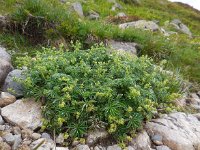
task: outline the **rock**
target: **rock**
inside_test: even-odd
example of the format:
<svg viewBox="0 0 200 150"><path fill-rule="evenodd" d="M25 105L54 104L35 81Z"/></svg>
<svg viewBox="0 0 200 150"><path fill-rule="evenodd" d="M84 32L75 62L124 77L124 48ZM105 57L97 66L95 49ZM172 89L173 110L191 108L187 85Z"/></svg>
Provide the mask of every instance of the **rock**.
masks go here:
<svg viewBox="0 0 200 150"><path fill-rule="evenodd" d="M121 12L117 14L116 17L127 17L125 13Z"/></svg>
<svg viewBox="0 0 200 150"><path fill-rule="evenodd" d="M15 126L14 128L13 126L13 132L16 136L17 135L21 134L21 129L19 127Z"/></svg>
<svg viewBox="0 0 200 150"><path fill-rule="evenodd" d="M33 140L39 140L37 139L41 138L41 134L37 133L33 133L31 136Z"/></svg>
<svg viewBox="0 0 200 150"><path fill-rule="evenodd" d="M97 130L91 131L88 133L87 141L86 139L87 144L91 145L94 144L100 140L108 137L108 132L105 130L101 130L95 129Z"/></svg>
<svg viewBox="0 0 200 150"><path fill-rule="evenodd" d="M130 27L133 28L137 28L145 30L150 30L154 32L159 30L160 29L159 26L155 23L156 22L143 20L139 20L137 21L126 23L121 24L120 23L119 28L123 29L130 28Z"/></svg>
<svg viewBox="0 0 200 150"><path fill-rule="evenodd" d="M53 141L52 140L48 140L44 138L41 138L31 143L30 147L31 149L44 150L50 150L54 149L55 145Z"/></svg>
<svg viewBox="0 0 200 150"><path fill-rule="evenodd" d="M0 46L0 60L3 60L8 62L11 63L11 58L10 54L7 53L5 48L4 48ZM1 21L1 17L0 15L0 19Z"/></svg>
<svg viewBox="0 0 200 150"><path fill-rule="evenodd" d="M12 71L13 68L11 64L7 61L3 59L0 59L0 89L2 87L5 80L9 72Z"/></svg>
<svg viewBox="0 0 200 150"><path fill-rule="evenodd" d="M133 147L129 146L128 145L127 150L135 150Z"/></svg>
<svg viewBox="0 0 200 150"><path fill-rule="evenodd" d="M20 150L31 150L29 146L24 144L23 144L17 149Z"/></svg>
<svg viewBox="0 0 200 150"><path fill-rule="evenodd" d="M195 150L200 144L200 121L193 115L188 115L184 113L178 112L177 113L173 113L168 115L166 115L161 118L152 120L151 122L147 123L146 128L148 133L152 136L156 134L157 134L161 135L163 140L162 139L163 144L167 146L171 149L180 150Z"/></svg>
<svg viewBox="0 0 200 150"><path fill-rule="evenodd" d="M162 136L157 134L155 136L154 134L151 138L151 140L152 140L154 144L158 146L163 145L162 140Z"/></svg>
<svg viewBox="0 0 200 150"><path fill-rule="evenodd" d="M58 137L56 139L56 143L59 144L63 144L64 140L64 134L60 133Z"/></svg>
<svg viewBox="0 0 200 150"><path fill-rule="evenodd" d="M14 143L12 147L12 150L17 150L22 141L21 135L14 135L15 141L14 139Z"/></svg>
<svg viewBox="0 0 200 150"><path fill-rule="evenodd" d="M24 139L22 143L22 145L29 145L33 142L29 139Z"/></svg>
<svg viewBox="0 0 200 150"><path fill-rule="evenodd" d="M3 125L4 123L4 121L1 115L0 116L0 125Z"/></svg>
<svg viewBox="0 0 200 150"><path fill-rule="evenodd" d="M26 78L22 75L23 70L20 70L16 69L14 70L8 74L8 76L6 78L5 82L3 86L3 90L4 92L8 92L17 97L18 98L22 97L23 95L23 88L22 84L21 84L18 82L14 80L18 79L22 79Z"/></svg>
<svg viewBox="0 0 200 150"><path fill-rule="evenodd" d="M111 48L111 49L116 50L122 54L125 52L125 53L127 52L135 56L136 54L137 56L137 50L138 52L140 48L139 48L138 44L129 42L121 42L110 40L112 41L108 41L108 46L112 47Z"/></svg>
<svg viewBox="0 0 200 150"><path fill-rule="evenodd" d="M112 7L113 8L110 10L115 11L118 10L116 9L120 10L124 8L118 3L115 3Z"/></svg>
<svg viewBox="0 0 200 150"><path fill-rule="evenodd" d="M97 12L94 11L90 11L88 17L90 20L98 20L100 16Z"/></svg>
<svg viewBox="0 0 200 150"><path fill-rule="evenodd" d="M192 37L192 34L189 28L178 19L175 19L171 21L170 24L171 25L176 29L183 33L187 34L188 36Z"/></svg>
<svg viewBox="0 0 200 150"><path fill-rule="evenodd" d="M146 131L142 131L142 132L138 134L136 138L131 141L131 146L134 146L132 147L138 150L151 150L151 144L150 139Z"/></svg>
<svg viewBox="0 0 200 150"><path fill-rule="evenodd" d="M15 140L15 137L10 133L7 133L3 134L2 138L3 136L3 138L8 144L13 145Z"/></svg>
<svg viewBox="0 0 200 150"><path fill-rule="evenodd" d="M11 148L6 142L0 141L0 150L11 150Z"/></svg>
<svg viewBox="0 0 200 150"><path fill-rule="evenodd" d="M171 150L169 147L165 146L156 146L156 150Z"/></svg>
<svg viewBox="0 0 200 150"><path fill-rule="evenodd" d="M100 146L96 146L95 145L94 150L106 150L106 148L99 145Z"/></svg>
<svg viewBox="0 0 200 150"><path fill-rule="evenodd" d="M108 145L107 150L122 150L122 148L117 145L112 145L114 146L109 146Z"/></svg>
<svg viewBox="0 0 200 150"><path fill-rule="evenodd" d="M47 139L51 139L51 136L47 133L42 133L41 137Z"/></svg>
<svg viewBox="0 0 200 150"><path fill-rule="evenodd" d="M34 130L42 125L41 105L39 102L37 102L33 101L35 100L26 99L24 100L18 100L14 103L7 106L3 108L2 109L2 115L6 121L12 124L14 124L24 129L28 128L29 129Z"/></svg>
<svg viewBox="0 0 200 150"><path fill-rule="evenodd" d="M66 147L57 147L53 150L70 150Z"/></svg>
<svg viewBox="0 0 200 150"><path fill-rule="evenodd" d="M4 107L15 102L16 101L16 97L6 92L1 92L0 97L0 107Z"/></svg>
<svg viewBox="0 0 200 150"><path fill-rule="evenodd" d="M77 145L75 149L72 150L90 150L89 146L87 145Z"/></svg>
<svg viewBox="0 0 200 150"><path fill-rule="evenodd" d="M84 18L84 16L82 6L80 2L76 2L72 4L72 6L73 10L77 13L79 17Z"/></svg>
<svg viewBox="0 0 200 150"><path fill-rule="evenodd" d="M22 138L25 139L31 139L32 137L33 131L29 129L23 129L21 133L22 134Z"/></svg>
<svg viewBox="0 0 200 150"><path fill-rule="evenodd" d="M0 32L2 28L3 30L7 25L8 22L6 17L1 15L0 16Z"/></svg>
<svg viewBox="0 0 200 150"><path fill-rule="evenodd" d="M5 126L6 125L0 125L0 131L4 131L6 129Z"/></svg>

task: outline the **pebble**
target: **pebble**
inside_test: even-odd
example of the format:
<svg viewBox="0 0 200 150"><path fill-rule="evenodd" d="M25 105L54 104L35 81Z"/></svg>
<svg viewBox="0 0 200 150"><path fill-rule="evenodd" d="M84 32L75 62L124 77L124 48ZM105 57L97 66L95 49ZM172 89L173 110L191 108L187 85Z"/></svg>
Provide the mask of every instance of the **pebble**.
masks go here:
<svg viewBox="0 0 200 150"><path fill-rule="evenodd" d="M13 145L15 140L15 137L10 133L6 133L8 134L3 135L3 138L8 144Z"/></svg>
<svg viewBox="0 0 200 150"><path fill-rule="evenodd" d="M33 141L34 140L39 140L37 139L41 138L41 134L37 133L33 133L32 136Z"/></svg>

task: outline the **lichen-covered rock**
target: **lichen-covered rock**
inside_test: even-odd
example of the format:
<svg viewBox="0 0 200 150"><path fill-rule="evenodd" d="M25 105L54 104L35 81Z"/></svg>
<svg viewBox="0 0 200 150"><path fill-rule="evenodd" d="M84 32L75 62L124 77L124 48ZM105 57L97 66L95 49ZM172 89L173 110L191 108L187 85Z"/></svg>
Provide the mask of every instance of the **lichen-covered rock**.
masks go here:
<svg viewBox="0 0 200 150"><path fill-rule="evenodd" d="M25 99L27 100L18 100L14 103L7 106L3 108L2 109L2 115L6 121L12 124L15 124L22 128L27 128L33 130L41 126L42 124L41 106L42 105L38 102L33 101L35 100Z"/></svg>
<svg viewBox="0 0 200 150"><path fill-rule="evenodd" d="M162 118L156 119L153 120L146 125L147 131L151 136L158 134L162 136L162 140L163 144L174 150L196 150L200 144L200 122L194 115L188 114L188 115L184 113L178 112L179 113L174 113L167 115L163 116Z"/></svg>

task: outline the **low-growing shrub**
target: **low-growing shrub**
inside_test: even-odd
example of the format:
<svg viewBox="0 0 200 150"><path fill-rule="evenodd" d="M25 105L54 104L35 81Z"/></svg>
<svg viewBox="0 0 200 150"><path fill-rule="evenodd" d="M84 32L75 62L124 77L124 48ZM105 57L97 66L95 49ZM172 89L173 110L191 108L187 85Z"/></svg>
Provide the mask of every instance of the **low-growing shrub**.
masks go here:
<svg viewBox="0 0 200 150"><path fill-rule="evenodd" d="M43 118L44 116L43 128L54 130L58 133L65 133L66 141L70 142L74 138L79 138L84 137L85 133L90 129L99 126L105 126L106 130L118 140L123 140L131 135L138 129L142 127L142 122L151 119L156 112L167 112L173 109L173 100L180 96L179 90L180 88L180 78L174 75L169 75L153 64L152 60L144 56L139 58L131 56L127 54L121 55L113 51L107 49L101 46L95 46L88 50L80 50L80 44L76 44L73 51L66 50L61 47L59 51L52 48L45 48L43 52L38 52L34 58L24 57L18 60L20 66L26 66L28 69L24 72L27 78L23 82L25 89L25 95L29 97L33 97L44 103L43 110Z"/></svg>

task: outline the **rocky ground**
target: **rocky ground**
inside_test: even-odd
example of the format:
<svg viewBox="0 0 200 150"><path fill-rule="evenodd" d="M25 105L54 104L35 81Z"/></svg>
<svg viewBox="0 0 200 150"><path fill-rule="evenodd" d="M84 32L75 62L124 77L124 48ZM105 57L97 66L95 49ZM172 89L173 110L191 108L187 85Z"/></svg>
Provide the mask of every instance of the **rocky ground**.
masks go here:
<svg viewBox="0 0 200 150"><path fill-rule="evenodd" d="M79 150L120 150L121 148L110 140L108 134L105 130L98 130L88 133L85 144L81 144L74 140L73 146L69 148L65 147L58 147L64 143L64 136L61 134L54 138L48 133L39 131L42 124L41 105L40 103L30 99L21 99L23 96L22 90L23 90L21 85L15 81L14 77L23 78L22 71L13 68L11 64L11 58L4 48L0 47L0 80L2 91L0 95L0 105L1 109L0 122L0 149L3 150L51 150L55 149L60 150L66 150L70 149ZM161 150L200 150L200 113L192 114L188 114L181 112L176 112L163 115L156 119L154 119L147 123L142 131L129 143L128 150L154 150L152 149ZM193 93L184 98L177 100L177 104L182 107L189 107L196 112L200 112L200 92L198 93ZM120 51L127 51L127 49L132 49L131 53L137 54L137 44L133 43L126 43L111 41L110 43L111 47ZM110 141L106 144L102 141Z"/></svg>

